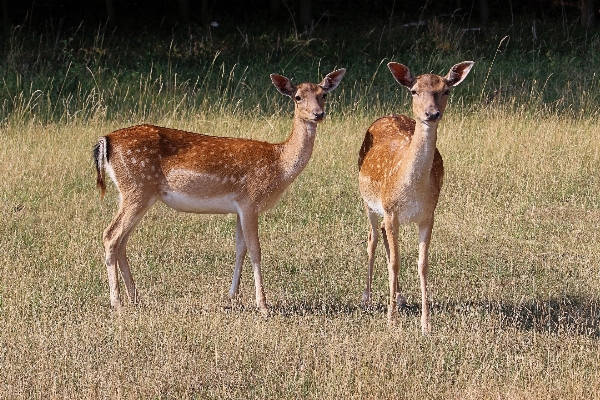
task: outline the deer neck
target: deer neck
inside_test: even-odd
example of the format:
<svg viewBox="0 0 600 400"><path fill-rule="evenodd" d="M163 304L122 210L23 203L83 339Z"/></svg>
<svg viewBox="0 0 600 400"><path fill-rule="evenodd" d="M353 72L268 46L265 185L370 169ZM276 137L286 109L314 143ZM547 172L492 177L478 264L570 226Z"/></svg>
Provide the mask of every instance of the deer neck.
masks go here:
<svg viewBox="0 0 600 400"><path fill-rule="evenodd" d="M417 121L409 149L405 159L407 164L405 179L412 183L418 184L428 182L436 149L437 133L437 122L424 122L417 119Z"/></svg>
<svg viewBox="0 0 600 400"><path fill-rule="evenodd" d="M305 121L295 117L291 134L289 138L281 144L282 147L281 152L280 165L285 177L293 180L299 175L309 162L313 150L317 127L316 122Z"/></svg>

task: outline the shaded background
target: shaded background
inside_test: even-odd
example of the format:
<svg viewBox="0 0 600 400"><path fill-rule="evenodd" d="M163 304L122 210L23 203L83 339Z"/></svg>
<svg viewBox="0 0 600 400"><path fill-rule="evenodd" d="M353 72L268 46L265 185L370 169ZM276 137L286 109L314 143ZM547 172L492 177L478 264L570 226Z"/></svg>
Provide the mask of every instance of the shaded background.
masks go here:
<svg viewBox="0 0 600 400"><path fill-rule="evenodd" d="M554 19L558 23L572 22L577 18L583 26L594 26L598 12L597 0L564 1L556 0L471 0L444 0L438 1L396 0L227 0L220 1L212 0L94 0L90 1L68 0L55 1L49 0L31 0L27 1L3 0L3 22L6 29L15 24L27 24L36 29L43 29L48 24L61 24L68 27L83 23L89 26L104 24L124 30L162 29L191 23L205 25L214 21L220 24L237 24L252 25L268 23L295 24L298 30L312 29L317 24L336 24L359 23L374 19L388 18L391 24L451 14L468 15L468 23L474 26L484 26L490 22L513 19L522 16L540 19Z"/></svg>
<svg viewBox="0 0 600 400"><path fill-rule="evenodd" d="M526 106L532 113L560 111L573 115L596 115L600 105L596 73L600 60L600 35L596 22L598 0L565 1L559 0L453 0L431 1L395 0L170 0L94 0L90 1L2 0L4 30L0 34L0 122L36 120L42 122L79 118L124 119L134 121L159 120L164 113L198 115L217 112L277 113L288 108L285 100L273 95L268 75L273 72L283 74L295 82L320 80L325 73L344 66L349 72L330 107L353 113L384 114L406 104L407 96L384 72L387 61L403 62L416 73L431 72L444 75L452 64L465 60L477 62L468 82L461 86L456 99L469 107L490 106L515 110Z"/></svg>

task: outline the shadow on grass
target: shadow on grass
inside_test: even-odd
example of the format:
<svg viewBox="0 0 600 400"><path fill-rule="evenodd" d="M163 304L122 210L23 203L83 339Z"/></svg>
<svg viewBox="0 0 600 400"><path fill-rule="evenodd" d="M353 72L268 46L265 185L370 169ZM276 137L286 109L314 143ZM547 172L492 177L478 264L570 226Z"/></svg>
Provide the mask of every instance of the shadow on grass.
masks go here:
<svg viewBox="0 0 600 400"><path fill-rule="evenodd" d="M552 297L545 299L525 299L519 302L500 301L496 302L467 302L463 303L449 302L440 302L432 305L432 313L469 314L476 312L482 316L487 315L497 316L503 328L511 327L524 331L532 331L549 334L568 335L582 335L595 338L600 338L600 300L596 298L587 298L579 296L566 295L562 297Z"/></svg>
<svg viewBox="0 0 600 400"><path fill-rule="evenodd" d="M481 317L490 316L499 320L502 327L507 328L511 327L523 331L532 331L549 334L568 335L581 335L600 339L600 299L568 295L561 297L553 297L546 299L529 299L518 302L497 301L456 302L435 302L431 304L431 312L433 316L442 314L459 316L476 315ZM302 299L277 302L271 306L271 313L285 317L304 316L321 316L333 318L343 315L349 316L364 315L385 318L387 311L387 304L380 302L368 307L363 307L358 303L346 302L332 297L324 299ZM418 317L421 313L421 305L409 303L400 310L401 314Z"/></svg>
<svg viewBox="0 0 600 400"><path fill-rule="evenodd" d="M338 317L341 315L353 316L359 314L373 316L377 316L381 315L385 317L387 312L387 304L379 302L375 302L370 306L364 307L358 303L349 302L345 302L333 297L325 299L299 299L295 301L281 301L276 303L271 306L271 313L285 317L316 315L328 317ZM416 305L408 305L402 307L401 313L413 315L420 315L420 307Z"/></svg>

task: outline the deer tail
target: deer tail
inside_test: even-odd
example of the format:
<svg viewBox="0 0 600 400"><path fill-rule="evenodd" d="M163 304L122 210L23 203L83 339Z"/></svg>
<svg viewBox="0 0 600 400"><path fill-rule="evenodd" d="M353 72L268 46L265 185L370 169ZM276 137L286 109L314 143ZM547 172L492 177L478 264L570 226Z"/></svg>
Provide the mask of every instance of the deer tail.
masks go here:
<svg viewBox="0 0 600 400"><path fill-rule="evenodd" d="M100 137L98 141L93 150L93 156L97 174L96 186L101 192L101 199L103 199L106 189L106 169L105 167L108 160L108 139L105 135L104 137Z"/></svg>

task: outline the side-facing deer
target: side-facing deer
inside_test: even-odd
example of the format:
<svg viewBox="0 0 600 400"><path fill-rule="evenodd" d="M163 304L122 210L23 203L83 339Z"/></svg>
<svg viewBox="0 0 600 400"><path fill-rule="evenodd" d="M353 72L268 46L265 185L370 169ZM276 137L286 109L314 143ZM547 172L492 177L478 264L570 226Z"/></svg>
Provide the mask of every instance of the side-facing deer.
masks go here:
<svg viewBox="0 0 600 400"><path fill-rule="evenodd" d="M371 304L371 288L375 251L379 236L379 216L383 216L381 228L388 264L390 298L388 312L388 323L393 323L399 306L403 305L406 301L400 292L398 280L399 261L398 236L400 224L417 223L419 235L419 250L418 269L420 280L422 300L421 328L424 335L430 331L427 294L428 252L433 227L434 213L442 186L444 171L442 158L436 146L438 124L446 107L450 89L463 81L473 66L473 62L467 61L453 66L445 77L432 74L426 74L414 77L406 66L391 61L388 66L396 81L410 90L412 95L414 119L401 115L393 115L380 118L369 127L359 153L359 188L365 204L370 224L366 288L363 294L363 305Z"/></svg>
<svg viewBox="0 0 600 400"><path fill-rule="evenodd" d="M275 144L249 139L210 136L150 125L142 125L121 129L100 138L94 149L94 157L97 173L97 185L103 197L106 189L106 173L110 176L120 194L119 210L103 234L103 240L110 292L111 306L121 308L117 267L122 276L131 302L137 302L138 296L126 257L126 246L131 233L147 211L158 199L177 211L218 214L237 213L235 266L229 296L234 298L238 295L242 265L248 250L254 273L257 307L265 314L267 309L261 273L261 251L258 233L258 218L260 213L274 206L287 188L307 165L312 153L318 123L324 120L324 97L337 87L345 73L345 69L339 69L327 75L320 84L305 83L295 86L287 78L273 73L270 78L278 91L294 100L295 106L292 133L285 142Z"/></svg>

